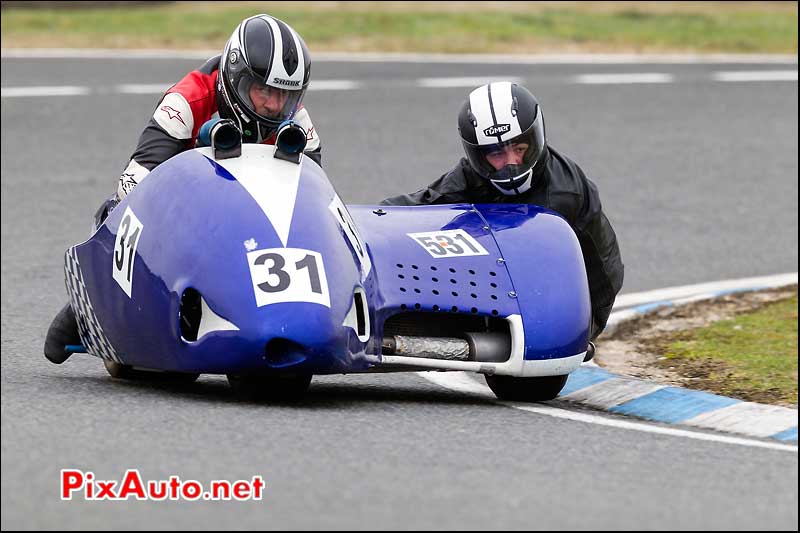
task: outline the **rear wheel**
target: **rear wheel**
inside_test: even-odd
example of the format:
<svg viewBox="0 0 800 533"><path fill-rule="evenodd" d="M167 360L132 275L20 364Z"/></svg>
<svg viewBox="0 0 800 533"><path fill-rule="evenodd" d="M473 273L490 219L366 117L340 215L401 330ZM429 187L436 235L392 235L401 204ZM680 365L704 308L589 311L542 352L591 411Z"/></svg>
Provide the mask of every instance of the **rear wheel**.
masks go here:
<svg viewBox="0 0 800 533"><path fill-rule="evenodd" d="M199 374L192 373L170 372L150 371L135 369L133 367L108 360L103 360L104 364L107 371L112 378L130 380L157 382L163 382L179 384L187 384L192 383L198 379Z"/></svg>
<svg viewBox="0 0 800 533"><path fill-rule="evenodd" d="M518 377L491 375L485 375L487 384L499 399L514 401L538 402L555 399L566 383L568 375L533 377Z"/></svg>
<svg viewBox="0 0 800 533"><path fill-rule="evenodd" d="M304 395L310 384L312 378L312 374L284 375L271 375L267 376L259 375L236 375L228 374L227 378L235 394L240 398L246 400L266 400L293 401L300 400Z"/></svg>

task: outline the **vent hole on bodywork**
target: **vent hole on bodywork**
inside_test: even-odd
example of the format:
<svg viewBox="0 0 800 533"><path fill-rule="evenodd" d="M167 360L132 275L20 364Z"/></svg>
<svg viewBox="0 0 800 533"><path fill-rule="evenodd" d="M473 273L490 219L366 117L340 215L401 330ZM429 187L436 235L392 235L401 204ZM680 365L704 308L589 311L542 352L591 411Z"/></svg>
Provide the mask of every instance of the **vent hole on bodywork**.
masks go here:
<svg viewBox="0 0 800 533"><path fill-rule="evenodd" d="M496 316L500 313L496 310L493 310L491 311L492 315Z"/></svg>
<svg viewBox="0 0 800 533"><path fill-rule="evenodd" d="M458 281L454 279L450 279L450 281L452 284L456 284L457 282Z"/></svg>
<svg viewBox="0 0 800 533"><path fill-rule="evenodd" d="M478 297L477 294L473 293L471 293L471 297L473 298L477 298Z"/></svg>
<svg viewBox="0 0 800 533"><path fill-rule="evenodd" d="M449 271L452 273L456 273L456 269L452 268L449 268Z"/></svg>
<svg viewBox="0 0 800 533"><path fill-rule="evenodd" d="M197 340L198 333L202 315L201 294L195 289L191 288L187 288L183 293L181 297L179 313L180 331L181 335L186 341L193 342Z"/></svg>
<svg viewBox="0 0 800 533"><path fill-rule="evenodd" d="M489 272L490 276L494 276L493 277L497 275L495 272L491 271Z"/></svg>
<svg viewBox="0 0 800 533"><path fill-rule="evenodd" d="M415 293L420 294L421 292L422 291L418 288L415 288L414 291Z"/></svg>
<svg viewBox="0 0 800 533"><path fill-rule="evenodd" d="M471 313L476 314L477 314L478 310L477 308L473 307L471 309Z"/></svg>
<svg viewBox="0 0 800 533"><path fill-rule="evenodd" d="M451 308L451 312L458 312L458 307L456 306L452 306Z"/></svg>
<svg viewBox="0 0 800 533"><path fill-rule="evenodd" d="M434 277L433 277L430 279L434 282L438 282L439 281L438 278Z"/></svg>
<svg viewBox="0 0 800 533"><path fill-rule="evenodd" d="M418 270L418 266L416 265L411 265L411 268L415 270Z"/></svg>
<svg viewBox="0 0 800 533"><path fill-rule="evenodd" d="M470 281L470 286L476 287L477 285L477 283L473 281Z"/></svg>
<svg viewBox="0 0 800 533"><path fill-rule="evenodd" d="M469 270L469 272L471 275L475 275L477 273L473 270Z"/></svg>
<svg viewBox="0 0 800 533"><path fill-rule="evenodd" d="M439 291L435 289L433 289L432 292L435 295L439 295Z"/></svg>
<svg viewBox="0 0 800 533"><path fill-rule="evenodd" d="M399 264L396 264L397 267L402 269L403 268L404 268L403 264L397 263Z"/></svg>
<svg viewBox="0 0 800 533"><path fill-rule="evenodd" d="M403 287L401 287L399 288L400 292L406 292L406 289Z"/></svg>
<svg viewBox="0 0 800 533"><path fill-rule="evenodd" d="M438 270L436 266L432 266L430 267L432 271L436 271Z"/></svg>
<svg viewBox="0 0 800 533"><path fill-rule="evenodd" d="M401 279L405 279L405 276L402 274L398 274L398 278Z"/></svg>
<svg viewBox="0 0 800 533"><path fill-rule="evenodd" d="M493 288L497 288L497 284L493 282L489 284L491 285L490 286Z"/></svg>
<svg viewBox="0 0 800 533"><path fill-rule="evenodd" d="M415 276L412 276L414 280L418 281L420 280L419 276L413 275Z"/></svg>
<svg viewBox="0 0 800 533"><path fill-rule="evenodd" d="M306 356L304 346L284 338L274 338L267 343L265 347L265 358L268 364L273 367L282 367L297 364L305 360Z"/></svg>
<svg viewBox="0 0 800 533"><path fill-rule="evenodd" d="M491 295L491 299L496 300L498 299L496 295Z"/></svg>
<svg viewBox="0 0 800 533"><path fill-rule="evenodd" d="M366 305L362 293L358 291L354 293L354 301L356 309L357 327L357 333L359 337L366 335L366 324L367 320L366 313Z"/></svg>
<svg viewBox="0 0 800 533"><path fill-rule="evenodd" d="M458 292L454 291L451 292L452 296L456 297L458 296Z"/></svg>
<svg viewBox="0 0 800 533"><path fill-rule="evenodd" d="M432 308L433 308L434 311L438 311L440 310L440 306L435 304L434 304Z"/></svg>
<svg viewBox="0 0 800 533"><path fill-rule="evenodd" d="M419 309L421 309L421 304L417 303L414 306L414 308L418 310Z"/></svg>

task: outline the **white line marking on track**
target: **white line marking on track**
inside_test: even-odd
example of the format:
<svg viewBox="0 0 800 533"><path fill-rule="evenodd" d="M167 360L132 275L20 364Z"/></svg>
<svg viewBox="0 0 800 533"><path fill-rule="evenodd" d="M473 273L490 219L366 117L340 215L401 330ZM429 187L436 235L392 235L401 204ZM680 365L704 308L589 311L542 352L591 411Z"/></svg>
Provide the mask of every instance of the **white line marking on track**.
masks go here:
<svg viewBox="0 0 800 533"><path fill-rule="evenodd" d="M0 97L4 98L9 97L31 97L54 96L75 96L88 95L90 91L88 87L70 86L34 86L32 87L5 87L0 90Z"/></svg>
<svg viewBox="0 0 800 533"><path fill-rule="evenodd" d="M589 74L579 75L574 77L575 82L581 84L625 84L648 83L670 83L675 79L671 74L663 73L619 73L617 74Z"/></svg>
<svg viewBox="0 0 800 533"><path fill-rule="evenodd" d="M521 79L519 78L499 75L499 76L463 77L420 78L416 82L418 86L426 88L445 88L468 87L477 87L494 82L501 81L508 81L519 84Z"/></svg>
<svg viewBox="0 0 800 533"><path fill-rule="evenodd" d="M798 81L798 70L762 70L760 71L729 71L715 72L712 76L714 80L726 82L746 82L751 81L755 82L762 81Z"/></svg>
<svg viewBox="0 0 800 533"><path fill-rule="evenodd" d="M162 83L156 84L124 84L115 86L115 91L124 94L164 94L171 86L170 84Z"/></svg>
<svg viewBox="0 0 800 533"><path fill-rule="evenodd" d="M359 82L348 80L312 80L309 85L308 89L312 91L325 90L347 90L356 89L361 86Z"/></svg>
<svg viewBox="0 0 800 533"><path fill-rule="evenodd" d="M508 402L497 400L489 388L476 382L462 372L419 372L418 375L442 387L464 393L474 394L486 399L492 400L501 405L537 414L610 427L663 435L752 447L794 452L798 453L798 447L785 444L766 442L741 438L659 426L640 422L634 422L580 412L571 411L542 404L525 404L517 402Z"/></svg>

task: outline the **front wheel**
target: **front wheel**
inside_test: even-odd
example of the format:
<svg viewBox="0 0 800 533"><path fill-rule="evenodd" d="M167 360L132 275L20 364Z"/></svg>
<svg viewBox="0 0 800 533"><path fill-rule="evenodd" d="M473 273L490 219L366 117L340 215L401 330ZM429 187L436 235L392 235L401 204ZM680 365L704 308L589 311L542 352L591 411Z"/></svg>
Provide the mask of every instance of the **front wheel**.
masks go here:
<svg viewBox="0 0 800 533"><path fill-rule="evenodd" d="M485 375L486 383L500 400L535 402L547 401L556 398L566 383L568 375L533 377L518 377L491 375Z"/></svg>
<svg viewBox="0 0 800 533"><path fill-rule="evenodd" d="M199 374L192 373L170 372L150 371L134 369L133 367L108 360L103 360L106 370L112 378L129 380L142 381L158 382L178 384L188 384L192 383L198 379Z"/></svg>
<svg viewBox="0 0 800 533"><path fill-rule="evenodd" d="M227 376L230 386L238 397L245 400L264 400L293 401L300 400L304 395L310 384L312 378L312 374L284 375L236 375L228 374Z"/></svg>

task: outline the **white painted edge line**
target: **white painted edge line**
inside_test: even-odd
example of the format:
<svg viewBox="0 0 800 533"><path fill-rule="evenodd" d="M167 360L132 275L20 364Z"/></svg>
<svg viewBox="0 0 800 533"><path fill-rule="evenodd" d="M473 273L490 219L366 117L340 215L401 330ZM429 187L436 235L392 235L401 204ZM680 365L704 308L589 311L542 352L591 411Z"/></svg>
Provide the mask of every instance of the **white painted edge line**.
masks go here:
<svg viewBox="0 0 800 533"><path fill-rule="evenodd" d="M488 387L476 382L463 372L436 373L430 372L418 372L420 376L431 382L444 388L462 393L473 394L501 405L537 414L586 423L616 428L684 438L783 451L798 452L798 447L790 445L715 434L704 433L700 431L685 430L640 422L621 420L615 418L573 411L545 405L536 405L502 401L497 399Z"/></svg>
<svg viewBox="0 0 800 533"><path fill-rule="evenodd" d="M716 72L712 74L712 78L718 81L729 82L744 82L751 81L755 82L762 81L798 81L798 70L763 70L761 71L730 71Z"/></svg>
<svg viewBox="0 0 800 533"><path fill-rule="evenodd" d="M496 76L464 77L453 77L423 78L417 79L416 83L419 87L430 88L467 87L477 87L494 82L501 81L508 81L519 84L521 83L521 78L500 75Z"/></svg>
<svg viewBox="0 0 800 533"><path fill-rule="evenodd" d="M724 291L733 290L739 290L751 288L769 288L783 286L798 283L798 272L774 275L728 280L673 287L629 294L624 294L617 297L613 308L618 309L662 301L671 301L694 296L705 293L714 294Z"/></svg>
<svg viewBox="0 0 800 533"><path fill-rule="evenodd" d="M32 87L14 87L0 88L0 97L4 98L11 97L31 97L54 96L81 96L88 95L90 91L89 87L69 86L34 86Z"/></svg>
<svg viewBox="0 0 800 533"><path fill-rule="evenodd" d="M321 62L394 62L417 63L524 64L617 64L664 63L686 64L705 63L779 63L798 64L798 55L784 54L538 54L532 55L490 54L438 54L318 52L313 54L313 60ZM195 50L152 49L127 49L35 48L31 49L7 48L0 49L0 58L75 58L108 59L205 59L220 54L221 44L219 49Z"/></svg>
<svg viewBox="0 0 800 533"><path fill-rule="evenodd" d="M666 73L622 73L618 74L587 74L579 75L574 77L575 82L581 84L623 84L646 83L670 83L674 81L674 76Z"/></svg>
<svg viewBox="0 0 800 533"><path fill-rule="evenodd" d="M330 90L350 90L360 88L361 84L358 82L350 80L311 80L308 89L309 91Z"/></svg>
<svg viewBox="0 0 800 533"><path fill-rule="evenodd" d="M124 84L115 86L116 92L124 94L164 94L171 86L170 84L160 83L155 84Z"/></svg>

